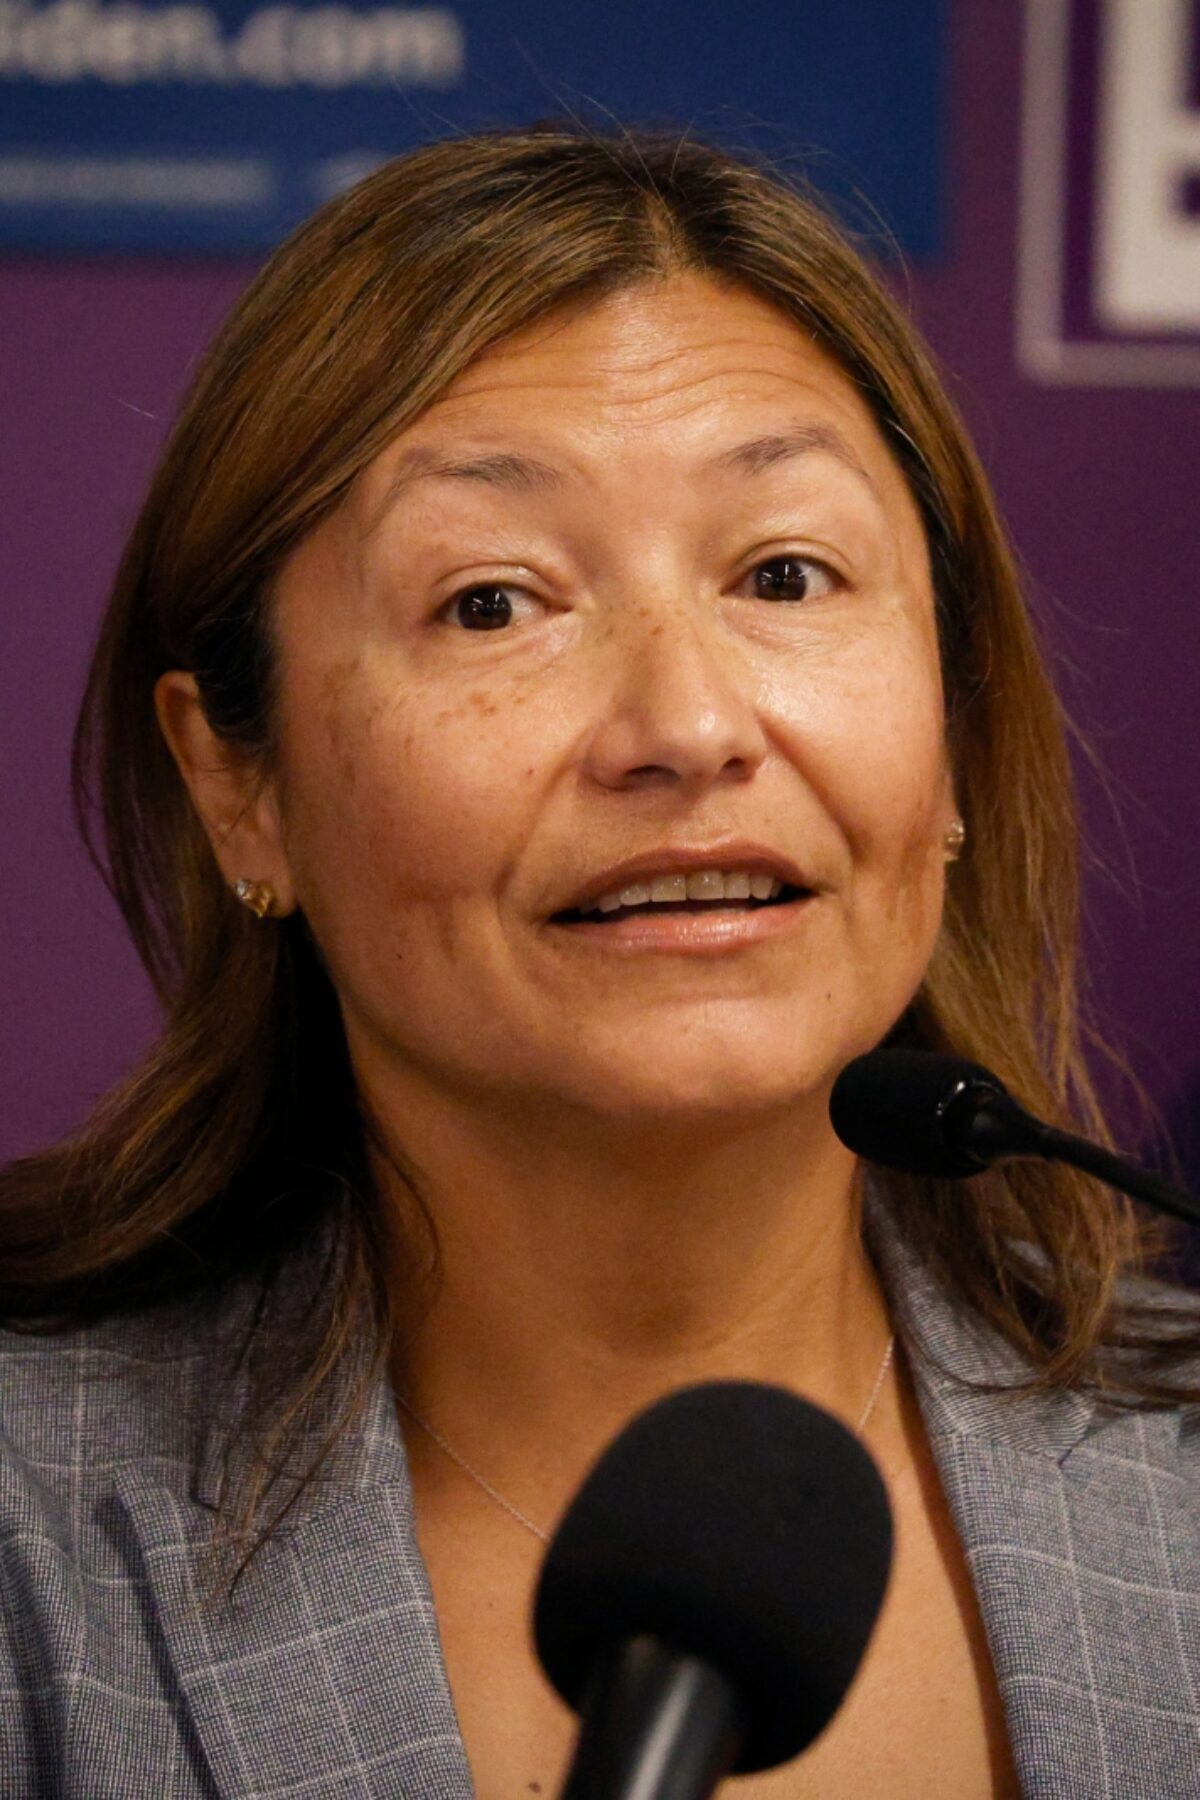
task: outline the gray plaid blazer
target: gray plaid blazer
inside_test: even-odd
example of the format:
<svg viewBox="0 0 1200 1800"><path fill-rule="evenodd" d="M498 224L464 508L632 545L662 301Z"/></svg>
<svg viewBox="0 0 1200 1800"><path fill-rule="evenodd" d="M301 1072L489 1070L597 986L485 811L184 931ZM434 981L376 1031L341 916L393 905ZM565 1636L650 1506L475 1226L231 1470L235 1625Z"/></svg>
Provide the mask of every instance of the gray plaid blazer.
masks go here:
<svg viewBox="0 0 1200 1800"><path fill-rule="evenodd" d="M196 1456L184 1421L213 1399L225 1323L246 1300L234 1297L41 1339L0 1335L0 1794L94 1800L388 1796L392 1800L470 1800L472 1784L441 1655L430 1589L416 1538L403 1443L390 1393L381 1383L365 1425L308 1511L256 1559L232 1603L207 1613L198 1604L199 1552L211 1522L216 1450ZM924 1420L981 1605L1023 1793L1031 1800L1172 1800L1200 1794L1200 1516L1195 1409L1141 1416L1105 1415L1074 1394L1032 1401L969 1392L961 1378L1018 1375L1013 1355L968 1326L907 1255L874 1205L867 1223L901 1333L913 1350Z"/></svg>

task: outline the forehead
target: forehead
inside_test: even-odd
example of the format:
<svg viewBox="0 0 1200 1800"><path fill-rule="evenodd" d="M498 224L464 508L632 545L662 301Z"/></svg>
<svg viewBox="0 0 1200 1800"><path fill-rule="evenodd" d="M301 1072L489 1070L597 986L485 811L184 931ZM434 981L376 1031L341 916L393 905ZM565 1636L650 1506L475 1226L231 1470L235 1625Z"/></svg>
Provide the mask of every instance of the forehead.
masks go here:
<svg viewBox="0 0 1200 1800"><path fill-rule="evenodd" d="M513 335L477 359L365 471L363 503L384 502L391 486L408 469L465 444L486 451L535 441L563 452L567 469L613 470L615 456L632 468L640 455L669 456L674 467L724 473L719 448L786 431L808 433L868 475L884 503L915 514L906 484L865 401L837 363L779 307L748 290L694 274L676 274L559 311Z"/></svg>
<svg viewBox="0 0 1200 1800"><path fill-rule="evenodd" d="M647 281L597 300L561 308L545 319L510 336L468 367L437 404L451 408L538 382L560 386L566 396L606 390L615 404L641 410L681 408L703 398L703 383L726 376L757 383L810 380L818 389L844 389L840 397L854 404L854 390L838 368L780 308L748 290L692 273Z"/></svg>

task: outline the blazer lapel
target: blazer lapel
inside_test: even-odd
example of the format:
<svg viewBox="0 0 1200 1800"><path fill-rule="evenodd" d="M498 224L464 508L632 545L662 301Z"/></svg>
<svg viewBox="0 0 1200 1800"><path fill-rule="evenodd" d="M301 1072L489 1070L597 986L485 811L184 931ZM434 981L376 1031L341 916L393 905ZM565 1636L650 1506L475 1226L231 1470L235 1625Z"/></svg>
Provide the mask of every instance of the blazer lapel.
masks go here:
<svg viewBox="0 0 1200 1800"><path fill-rule="evenodd" d="M872 1207L872 1242L912 1359L915 1383L932 1450L978 1598L1022 1790L1027 1800L1112 1800L1200 1792L1200 1728L1194 1694L1198 1659L1196 1594L1200 1593L1200 1559L1192 1501L1177 1458L1178 1415L1137 1415L1106 1410L1078 1394L1022 1395L982 1392L970 1382L1018 1382L1028 1371L1010 1348L966 1319L889 1232Z"/></svg>
<svg viewBox="0 0 1200 1800"><path fill-rule="evenodd" d="M1114 1786L1102 1706L1096 1686L1092 1637L1096 1628L1079 1582L1073 1551L1072 1504L1062 1470L1047 1457L1031 1467L1029 1455L1004 1444L962 1434L931 1435L931 1443L978 1599L1022 1792L1028 1800L1061 1800L1070 1794L1095 1800L1139 1791L1127 1784Z"/></svg>
<svg viewBox="0 0 1200 1800"><path fill-rule="evenodd" d="M212 1508L145 1466L127 1465L117 1475L117 1491L133 1530L137 1555L169 1661L220 1793L229 1796L394 1796L398 1800L471 1800L473 1787L443 1663L432 1598L416 1539L402 1440L385 1384L379 1384L365 1436L371 1468L367 1481L315 1502L295 1526L284 1525L252 1562L232 1597L204 1606L201 1559L213 1521Z"/></svg>

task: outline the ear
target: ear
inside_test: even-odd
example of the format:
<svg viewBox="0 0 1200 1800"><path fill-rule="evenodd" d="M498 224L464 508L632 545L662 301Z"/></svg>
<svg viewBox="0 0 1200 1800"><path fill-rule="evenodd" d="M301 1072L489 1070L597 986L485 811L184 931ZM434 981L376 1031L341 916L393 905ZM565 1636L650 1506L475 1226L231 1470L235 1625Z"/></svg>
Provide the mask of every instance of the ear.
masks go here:
<svg viewBox="0 0 1200 1800"><path fill-rule="evenodd" d="M269 884L275 895L273 916L281 916L296 909L295 891L284 843L277 786L246 753L214 733L205 713L194 676L184 671L169 671L156 682L154 700L160 727L182 776L228 887L243 879Z"/></svg>

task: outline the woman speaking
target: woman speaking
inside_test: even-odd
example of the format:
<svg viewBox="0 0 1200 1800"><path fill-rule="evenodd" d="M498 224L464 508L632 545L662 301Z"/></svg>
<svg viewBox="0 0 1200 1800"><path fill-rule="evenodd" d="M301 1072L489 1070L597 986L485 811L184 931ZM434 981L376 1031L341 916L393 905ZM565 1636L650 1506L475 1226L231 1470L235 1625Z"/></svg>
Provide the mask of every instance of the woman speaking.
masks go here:
<svg viewBox="0 0 1200 1800"><path fill-rule="evenodd" d="M827 1100L843 1066L890 1035L983 1061L1041 1115L1100 1131L1074 1018L1075 837L1063 730L983 476L914 333L826 216L776 177L688 139L541 129L444 142L396 160L318 213L265 265L200 367L123 558L93 664L75 746L80 809L165 1009L160 1043L76 1136L1 1178L0 1721L6 1795L343 1796L505 1800L557 1791L575 1723L538 1671L527 1621L546 1538L599 1450L646 1404L696 1380L761 1379L809 1397L863 1436L889 1485L897 1551L883 1612L846 1705L804 1758L737 1784L744 1800L1176 1795L1200 1789L1200 1567L1193 1494L1197 1329L1187 1296L1134 1280L1152 1250L1124 1202L1065 1168L1009 1164L963 1185L865 1171L831 1132Z"/></svg>

